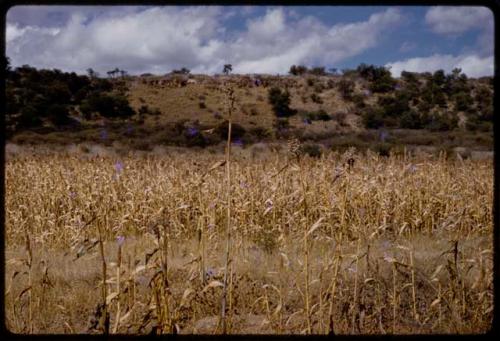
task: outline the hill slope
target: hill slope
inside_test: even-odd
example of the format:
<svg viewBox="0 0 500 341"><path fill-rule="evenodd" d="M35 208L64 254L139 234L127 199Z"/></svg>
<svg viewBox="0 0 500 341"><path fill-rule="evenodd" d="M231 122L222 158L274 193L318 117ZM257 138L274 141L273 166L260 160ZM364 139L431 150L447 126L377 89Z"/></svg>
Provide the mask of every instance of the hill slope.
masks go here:
<svg viewBox="0 0 500 341"><path fill-rule="evenodd" d="M400 79L393 79L385 69L361 64L357 70L352 70L342 76L305 74L293 76L247 75L214 76L198 75L130 76L113 79L102 79L24 67L9 72L7 80L7 120L10 124L9 139L18 142L50 141L58 143L98 140L106 144L117 140L141 148L157 144L196 146L205 146L220 143L226 135L224 94L221 90L225 83L234 88L236 101L232 120L236 125L235 138L244 144L296 137L304 141L329 141L334 145L355 145L362 147L372 143L417 144L437 145L452 141L447 147L464 145L492 149L492 78L469 79L458 70L446 76L441 70L431 74L404 73Z"/></svg>

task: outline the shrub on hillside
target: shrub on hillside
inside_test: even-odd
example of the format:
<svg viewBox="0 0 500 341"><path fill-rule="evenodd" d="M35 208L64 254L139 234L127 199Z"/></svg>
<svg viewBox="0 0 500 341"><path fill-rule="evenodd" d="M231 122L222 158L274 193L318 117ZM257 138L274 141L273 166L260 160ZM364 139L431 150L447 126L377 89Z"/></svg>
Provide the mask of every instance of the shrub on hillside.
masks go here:
<svg viewBox="0 0 500 341"><path fill-rule="evenodd" d="M346 123L347 114L343 112L337 112L333 117L333 119L339 123L339 125L343 127L348 126L347 121Z"/></svg>
<svg viewBox="0 0 500 341"><path fill-rule="evenodd" d="M237 123L232 123L231 130L231 138L232 140L241 138L245 135L246 131L244 127ZM219 123L215 129L215 133L223 140L227 140L228 132L228 121L226 120L220 123Z"/></svg>
<svg viewBox="0 0 500 341"><path fill-rule="evenodd" d="M60 104L54 104L49 107L48 111L48 115L51 122L56 126L64 126L69 124L73 121L70 117L69 114L68 107Z"/></svg>
<svg viewBox="0 0 500 341"><path fill-rule="evenodd" d="M463 111L468 111L471 106L471 102L472 104L473 100L469 93L463 92L459 92L453 96L453 99L455 103L455 106L456 110Z"/></svg>
<svg viewBox="0 0 500 341"><path fill-rule="evenodd" d="M85 116L89 116L91 113L96 112L100 114L101 116L109 118L124 118L129 117L135 114L134 110L130 106L128 101L126 97L118 95L113 96L106 94L94 94L84 101L80 107L80 109Z"/></svg>
<svg viewBox="0 0 500 341"><path fill-rule="evenodd" d="M323 101L316 93L312 93L310 97L313 102L318 104L322 104L323 102Z"/></svg>
<svg viewBox="0 0 500 341"><path fill-rule="evenodd" d="M364 125L365 128L370 129L377 129L383 126L384 124L384 110L378 107L371 107L364 111L362 115L362 121Z"/></svg>
<svg viewBox="0 0 500 341"><path fill-rule="evenodd" d="M338 84L338 89L340 93L344 99L349 100L352 98L353 90L354 92L355 83L351 80L342 78Z"/></svg>
<svg viewBox="0 0 500 341"><path fill-rule="evenodd" d="M370 90L375 93L385 93L394 90L395 84L396 83L394 79L390 75L385 75L381 77L374 80L370 86Z"/></svg>
<svg viewBox="0 0 500 341"><path fill-rule="evenodd" d="M396 85L396 81L392 77L390 71L383 66L377 67L373 65L367 65L363 63L356 68L359 75L365 79L371 82L370 87L371 92L377 92L382 93L392 91Z"/></svg>
<svg viewBox="0 0 500 341"><path fill-rule="evenodd" d="M247 135L249 135L255 139L256 141L260 141L271 136L271 135L268 129L265 128L260 126L256 126L258 127L253 127L248 130Z"/></svg>
<svg viewBox="0 0 500 341"><path fill-rule="evenodd" d="M430 117L430 122L425 127L431 131L447 131L452 130L458 127L458 121L457 117L450 114L444 113L440 114L436 113L432 113Z"/></svg>
<svg viewBox="0 0 500 341"><path fill-rule="evenodd" d="M288 91L283 91L277 87L273 87L269 90L268 95L269 103L270 103L276 116L279 117L289 117L294 115L297 112L289 107L290 103L290 95Z"/></svg>
<svg viewBox="0 0 500 341"><path fill-rule="evenodd" d="M396 117L400 117L403 113L409 111L409 98L407 93L403 92L399 92L394 95L389 95L379 97L378 102L379 106L384 110L384 116Z"/></svg>
<svg viewBox="0 0 500 341"><path fill-rule="evenodd" d="M364 97L363 95L358 93L358 94L353 95L351 99L354 104L355 104L357 108L364 108L365 106Z"/></svg>
<svg viewBox="0 0 500 341"><path fill-rule="evenodd" d="M480 119L479 115L471 115L467 118L466 125L466 129L470 131L474 131L487 132L492 130L493 126L492 127L492 122L488 122Z"/></svg>
<svg viewBox="0 0 500 341"><path fill-rule="evenodd" d="M28 106L24 106L21 110L20 116L18 118L17 124L16 128L20 129L24 129L36 127L41 126L42 122L35 107L31 105L26 105Z"/></svg>
<svg viewBox="0 0 500 341"><path fill-rule="evenodd" d="M307 143L300 146L299 151L303 154L307 155L311 157L317 158L321 157L322 153L321 147L317 144L316 144Z"/></svg>
<svg viewBox="0 0 500 341"><path fill-rule="evenodd" d="M407 129L419 129L423 128L423 127L420 115L414 110L408 110L401 115L400 120L400 125L399 123L400 128Z"/></svg>

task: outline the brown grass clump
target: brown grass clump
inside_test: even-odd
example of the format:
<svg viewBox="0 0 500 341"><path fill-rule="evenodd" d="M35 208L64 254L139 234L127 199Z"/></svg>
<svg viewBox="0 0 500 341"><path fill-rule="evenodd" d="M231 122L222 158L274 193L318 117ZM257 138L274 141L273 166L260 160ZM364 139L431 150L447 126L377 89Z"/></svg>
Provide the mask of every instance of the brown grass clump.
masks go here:
<svg viewBox="0 0 500 341"><path fill-rule="evenodd" d="M230 162L221 155L192 151L83 157L75 152L36 153L10 155L5 168L6 241L5 298L6 325L13 333L104 333L133 334L194 333L209 334L223 332L219 322L224 283L226 287L226 333L319 334L483 333L491 328L493 308L492 240L493 172L492 161L448 160L445 154L432 158L401 156L382 157L370 152L325 153L319 158L273 154L260 161L233 154ZM230 239L230 257L226 258Z"/></svg>

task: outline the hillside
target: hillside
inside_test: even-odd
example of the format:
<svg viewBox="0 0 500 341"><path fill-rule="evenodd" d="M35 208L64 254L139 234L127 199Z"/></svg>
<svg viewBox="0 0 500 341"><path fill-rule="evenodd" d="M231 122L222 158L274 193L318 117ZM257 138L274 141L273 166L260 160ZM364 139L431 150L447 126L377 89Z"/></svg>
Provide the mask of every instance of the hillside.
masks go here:
<svg viewBox="0 0 500 341"><path fill-rule="evenodd" d="M315 74L303 70L301 74L282 76L260 75L217 75L213 76L184 74L125 76L107 79L64 73L57 70L37 70L27 66L8 71L7 84L7 140L19 143L35 143L42 142L63 143L98 142L110 144L116 141L137 149L151 149L155 144L204 147L221 143L227 134L224 93L220 90L225 82L235 89L234 140L243 146L261 141L279 141L293 137L331 147L370 147L377 143L379 149L402 145L431 145L444 148L465 147L481 150L492 150L493 91L492 78L471 79L457 70L447 75L442 71L420 74L404 72L401 78L395 80L385 68L362 64L355 70L345 70L343 75Z"/></svg>

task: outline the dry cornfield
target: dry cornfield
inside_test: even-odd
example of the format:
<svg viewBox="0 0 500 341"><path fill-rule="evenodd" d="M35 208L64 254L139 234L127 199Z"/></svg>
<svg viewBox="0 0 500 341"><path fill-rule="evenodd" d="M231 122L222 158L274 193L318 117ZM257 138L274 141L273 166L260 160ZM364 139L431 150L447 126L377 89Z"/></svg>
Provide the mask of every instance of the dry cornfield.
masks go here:
<svg viewBox="0 0 500 341"><path fill-rule="evenodd" d="M258 160L234 156L231 162L230 217L231 232L226 305L227 332L235 334L363 334L482 333L491 329L493 310L493 268L492 263L493 217L493 161L452 160L442 156L430 158L396 155L386 158L369 152L349 154L330 152L318 159L272 154ZM220 313L224 279L228 206L224 156L200 151L157 155L129 155L121 157L91 157L76 153L22 153L8 158L5 167L5 312L7 328L14 333L106 333L135 334L162 333L221 333Z"/></svg>

